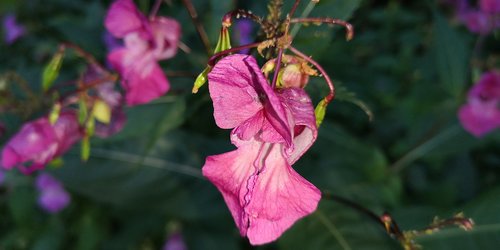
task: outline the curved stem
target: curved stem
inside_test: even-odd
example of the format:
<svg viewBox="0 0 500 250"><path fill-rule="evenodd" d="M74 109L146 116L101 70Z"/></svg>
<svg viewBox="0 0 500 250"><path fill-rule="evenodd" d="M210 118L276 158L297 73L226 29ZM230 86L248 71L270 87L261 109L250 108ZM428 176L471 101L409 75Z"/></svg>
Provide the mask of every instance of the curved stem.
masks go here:
<svg viewBox="0 0 500 250"><path fill-rule="evenodd" d="M311 64L317 69L318 69L328 85L330 92L325 98L325 105L329 103L334 99L335 95L335 88L333 82L321 65L314 60L308 56L304 54L295 48L291 46L289 48L293 53L307 61L307 62Z"/></svg>
<svg viewBox="0 0 500 250"><path fill-rule="evenodd" d="M311 18L294 18L290 19L290 23L319 23L317 24L325 23L329 24L338 25L345 27L347 31L346 36L346 40L351 40L354 36L354 29L352 25L350 23L340 19L330 18L317 18L313 17Z"/></svg>
<svg viewBox="0 0 500 250"><path fill-rule="evenodd" d="M209 60L207 64L208 64L209 67L213 67L215 65L216 61L222 57L231 53L247 49L252 48L258 47L261 43L259 42L255 42L257 43L253 43L237 47L232 48L227 50L222 51L213 55Z"/></svg>
<svg viewBox="0 0 500 250"><path fill-rule="evenodd" d="M294 14L300 2L300 0L296 0L289 14L288 14L290 18L293 17Z"/></svg>

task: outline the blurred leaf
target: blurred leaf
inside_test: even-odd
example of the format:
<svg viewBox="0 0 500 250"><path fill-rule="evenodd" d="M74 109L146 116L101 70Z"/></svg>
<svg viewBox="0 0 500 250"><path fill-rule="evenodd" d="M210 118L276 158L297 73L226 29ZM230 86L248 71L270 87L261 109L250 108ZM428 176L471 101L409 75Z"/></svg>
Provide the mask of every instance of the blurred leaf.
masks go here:
<svg viewBox="0 0 500 250"><path fill-rule="evenodd" d="M348 90L344 85L337 82L336 87L336 99L341 101L345 101L351 103L355 105L364 111L364 112L368 117L369 121L371 121L374 119L374 115L372 111L365 102L358 98L356 94L355 93Z"/></svg>
<svg viewBox="0 0 500 250"><path fill-rule="evenodd" d="M422 245L424 249L470 249L493 250L497 249L500 243L500 238L497 236L500 235L500 213L498 213L500 206L500 187L491 190L484 195L477 199L468 203L463 209L454 209L441 217L445 217L460 211L464 212L466 216L472 218L475 223L473 231L466 231L457 228L453 229L445 229L430 235L417 238L418 244ZM410 216L417 220L426 217L430 221L429 212L424 213L420 212L418 213L412 213ZM405 215L404 212L399 216L405 219L410 215Z"/></svg>
<svg viewBox="0 0 500 250"><path fill-rule="evenodd" d="M468 80L468 71L467 67L469 50L466 46L464 38L451 28L446 20L438 13L434 11L434 17L435 25L434 23L435 46L436 65L441 83L450 95L458 99L462 93L465 85Z"/></svg>
<svg viewBox="0 0 500 250"><path fill-rule="evenodd" d="M333 202L325 200L321 202L317 211L311 215L301 220L285 233L279 241L280 249L288 249L292 250L297 249L339 249L346 250L369 249L378 249L382 250L399 249L398 243L389 237L378 223L365 216Z"/></svg>
<svg viewBox="0 0 500 250"><path fill-rule="evenodd" d="M42 80L42 87L43 91L46 91L50 89L57 78L61 67L64 55L64 49L59 49L48 64L45 67L43 71Z"/></svg>

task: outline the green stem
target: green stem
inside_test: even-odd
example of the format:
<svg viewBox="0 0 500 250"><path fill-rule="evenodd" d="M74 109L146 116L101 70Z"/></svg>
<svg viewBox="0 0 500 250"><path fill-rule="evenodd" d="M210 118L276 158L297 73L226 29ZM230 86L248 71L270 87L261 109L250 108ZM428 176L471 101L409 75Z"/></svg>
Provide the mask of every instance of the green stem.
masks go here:
<svg viewBox="0 0 500 250"><path fill-rule="evenodd" d="M308 17L309 15L312 11L316 5L316 2L314 1L310 1L308 5L306 7L302 13L300 17L303 18ZM291 31L290 34L294 38L299 31L302 25L300 24L298 24L294 26Z"/></svg>

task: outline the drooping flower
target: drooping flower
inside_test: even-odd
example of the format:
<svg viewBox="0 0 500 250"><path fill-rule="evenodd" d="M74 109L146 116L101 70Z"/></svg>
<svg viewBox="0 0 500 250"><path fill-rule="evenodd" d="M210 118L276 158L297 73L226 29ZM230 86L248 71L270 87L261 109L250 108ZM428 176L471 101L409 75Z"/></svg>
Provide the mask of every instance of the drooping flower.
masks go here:
<svg viewBox="0 0 500 250"><path fill-rule="evenodd" d="M13 43L20 38L25 35L26 31L25 27L17 23L15 14L8 14L3 18L3 22L4 34L5 34L4 39L7 44L11 44Z"/></svg>
<svg viewBox="0 0 500 250"><path fill-rule="evenodd" d="M64 188L62 184L56 179L50 175L45 173L41 173L36 180L36 185L40 193L38 200L39 205L46 211L50 213L56 213L60 211L66 207L70 202L71 198L68 192Z"/></svg>
<svg viewBox="0 0 500 250"><path fill-rule="evenodd" d="M476 84L469 90L467 98L467 103L460 108L458 114L459 119L462 125L465 129L476 137L480 137L499 127L500 127L500 72L496 71L491 71L483 75L477 84Z"/></svg>
<svg viewBox="0 0 500 250"><path fill-rule="evenodd" d="M173 57L177 51L177 46L180 35L180 26L178 22L173 19L164 17L154 17L148 20L137 8L134 4L132 0L117 0L111 6L105 20L105 25L108 31L114 36L118 38L124 39L125 46L121 48L113 50L108 56L108 60L112 65L120 74L122 78L122 85L126 91L126 102L130 105L134 105L146 103L161 96L167 92L170 86L168 81L157 61Z"/></svg>
<svg viewBox="0 0 500 250"><path fill-rule="evenodd" d="M296 221L314 211L321 197L320 191L296 172L291 167L314 142L317 134L314 112L311 101L303 89L297 88L286 88L275 91L270 87L252 56L233 55L220 60L209 75L209 89L214 105L214 115L217 125L222 128L232 128L231 141L238 148L231 152L208 157L202 170L204 175L220 190L242 236L247 236L252 245L264 244L275 240Z"/></svg>
<svg viewBox="0 0 500 250"><path fill-rule="evenodd" d="M170 235L162 249L165 250L187 250L187 247L180 232L175 232Z"/></svg>
<svg viewBox="0 0 500 250"><path fill-rule="evenodd" d="M11 138L3 148L1 158L1 166L6 169L11 169L15 167L19 168L24 173L28 174L36 170L41 169L52 160L66 152L71 146L81 138L81 134L75 111L63 111L54 125L50 124L49 120L45 116L34 121L25 124L18 133Z"/></svg>

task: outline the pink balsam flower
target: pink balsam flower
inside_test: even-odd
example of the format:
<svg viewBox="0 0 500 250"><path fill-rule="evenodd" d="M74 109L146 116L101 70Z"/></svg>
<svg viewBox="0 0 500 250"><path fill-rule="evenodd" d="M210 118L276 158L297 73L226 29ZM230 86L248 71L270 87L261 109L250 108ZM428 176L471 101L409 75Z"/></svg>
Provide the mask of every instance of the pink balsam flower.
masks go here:
<svg viewBox="0 0 500 250"><path fill-rule="evenodd" d="M3 148L1 158L1 164L3 168L10 169L17 167L23 172L27 174L42 168L51 161L65 153L76 142L81 138L81 134L75 111L63 111L56 122L53 126L46 117L40 118L34 121L25 124L18 133L11 138Z"/></svg>
<svg viewBox="0 0 500 250"><path fill-rule="evenodd" d="M208 157L202 170L204 175L220 190L242 236L247 236L252 245L264 244L275 240L299 219L311 213L316 209L321 196L320 191L296 172L291 167L314 142L317 135L313 106L305 91L299 88L282 89L277 92L271 88L254 59L245 55L233 55L220 60L209 75L209 91L214 104L214 115L217 125L222 128L232 128L231 141L238 148L231 152Z"/></svg>
<svg viewBox="0 0 500 250"><path fill-rule="evenodd" d="M122 78L122 85L126 91L126 102L130 105L134 105L146 103L161 96L167 92L170 86L168 81L165 75L157 61L165 59L171 58L177 53L177 46L181 32L179 23L173 19L164 17L153 17L148 19L137 9L132 0L117 0L112 5L109 10L105 20L106 29L114 36L124 40L124 47L113 50L108 56L108 60L114 68L118 71Z"/></svg>
<svg viewBox="0 0 500 250"><path fill-rule="evenodd" d="M459 119L462 125L465 129L476 137L480 137L499 127L500 127L500 72L492 71L483 75L477 84L476 84L469 90L467 98L467 103L460 108L458 114Z"/></svg>

